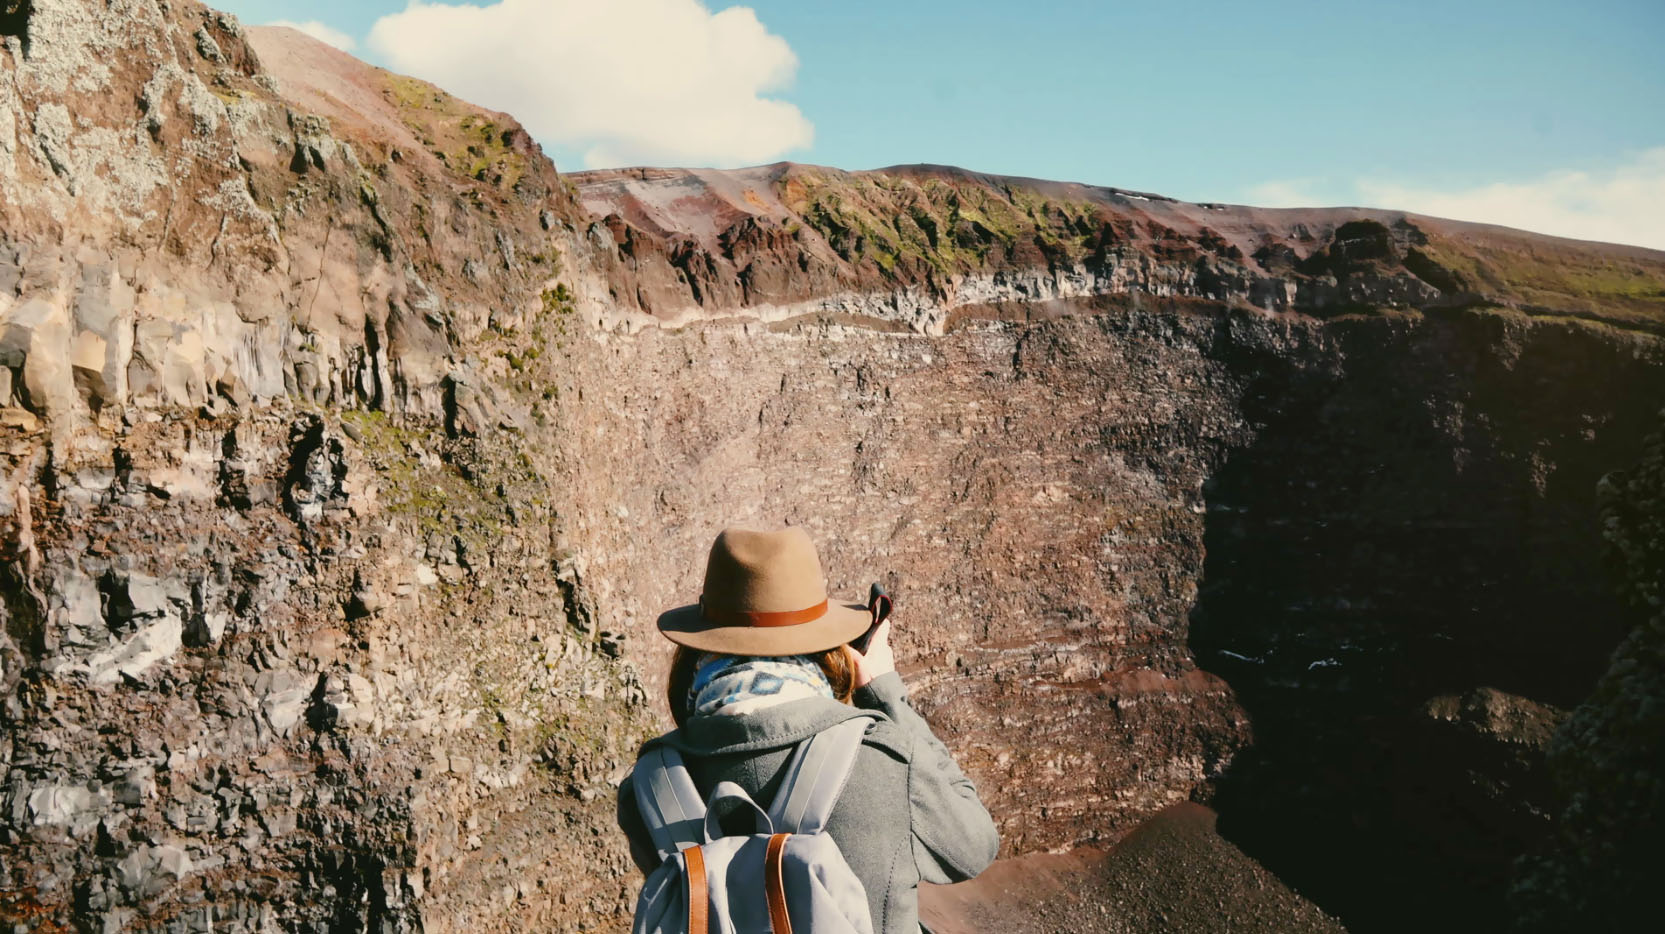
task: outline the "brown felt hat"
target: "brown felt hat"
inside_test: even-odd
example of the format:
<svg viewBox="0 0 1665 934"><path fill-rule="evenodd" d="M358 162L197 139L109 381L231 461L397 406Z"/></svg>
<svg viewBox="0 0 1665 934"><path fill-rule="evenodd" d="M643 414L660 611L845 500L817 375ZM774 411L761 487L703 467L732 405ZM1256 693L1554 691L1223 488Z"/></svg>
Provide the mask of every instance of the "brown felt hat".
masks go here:
<svg viewBox="0 0 1665 934"><path fill-rule="evenodd" d="M720 533L710 550L700 602L667 611L658 618L658 628L672 642L702 651L743 656L773 656L807 654L826 650L855 639L868 628L873 618L866 606L829 601L815 546L803 528L789 527L779 531L758 531L731 527Z"/></svg>

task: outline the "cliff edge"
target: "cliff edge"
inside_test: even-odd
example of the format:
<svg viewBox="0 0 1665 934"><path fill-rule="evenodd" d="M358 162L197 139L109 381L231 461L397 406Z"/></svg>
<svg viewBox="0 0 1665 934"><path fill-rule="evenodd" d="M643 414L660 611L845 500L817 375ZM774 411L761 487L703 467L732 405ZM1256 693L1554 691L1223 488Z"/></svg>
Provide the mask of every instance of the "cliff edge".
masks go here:
<svg viewBox="0 0 1665 934"><path fill-rule="evenodd" d="M587 231L609 268L613 302L671 323L736 312L774 319L812 312L857 313L938 334L958 319L1039 303L1142 294L1321 316L1378 308L1435 309L1488 305L1657 329L1665 318L1664 257L1658 251L1568 240L1393 211L1346 208L1274 209L1183 202L1153 194L1079 184L985 175L943 166L899 166L862 173L785 163L742 170L620 169L571 174L582 204L599 219Z"/></svg>

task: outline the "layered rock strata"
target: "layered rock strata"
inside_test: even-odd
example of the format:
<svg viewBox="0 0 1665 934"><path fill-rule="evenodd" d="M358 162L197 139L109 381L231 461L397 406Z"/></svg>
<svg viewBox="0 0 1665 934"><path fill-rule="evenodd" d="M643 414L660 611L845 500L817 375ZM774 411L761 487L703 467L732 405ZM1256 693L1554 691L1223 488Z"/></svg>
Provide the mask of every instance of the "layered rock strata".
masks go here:
<svg viewBox="0 0 1665 934"><path fill-rule="evenodd" d="M736 171L633 169L574 174L579 200L597 216L583 231L606 270L614 320L630 326L678 324L734 312L767 321L814 313L855 314L938 335L960 318L1033 316L1054 303L1110 295L1181 297L1323 317L1382 308L1423 309L1494 305L1658 329L1660 257L1657 251L1579 243L1498 228L1388 211L1345 209L1280 210L1181 202L1158 195L1077 184L984 175L943 166L907 166L857 173L786 163Z"/></svg>

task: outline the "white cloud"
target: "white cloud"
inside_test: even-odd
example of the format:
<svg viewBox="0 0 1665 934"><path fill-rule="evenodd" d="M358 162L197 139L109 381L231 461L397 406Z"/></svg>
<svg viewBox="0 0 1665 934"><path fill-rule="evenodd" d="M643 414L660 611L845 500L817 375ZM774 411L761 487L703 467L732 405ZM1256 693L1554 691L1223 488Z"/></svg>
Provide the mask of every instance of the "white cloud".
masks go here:
<svg viewBox="0 0 1665 934"><path fill-rule="evenodd" d="M289 27L344 51L352 51L356 46L356 41L348 34L317 20L298 22L287 20L275 20L264 25Z"/></svg>
<svg viewBox="0 0 1665 934"><path fill-rule="evenodd" d="M391 69L428 80L469 101L514 115L541 141L583 150L586 168L645 163L730 165L762 163L811 144L814 129L795 105L763 95L789 86L798 60L784 39L768 32L750 8L732 7L713 13L697 0L505 0L489 6L451 6L413 0L404 11L381 17L371 29L367 44Z"/></svg>
<svg viewBox="0 0 1665 934"><path fill-rule="evenodd" d="M1445 189L1379 179L1358 179L1349 187L1357 203L1454 219L1491 223L1563 237L1630 244L1665 250L1665 146L1646 150L1613 167L1598 171L1569 169L1551 172L1530 180L1496 183L1469 188ZM1307 206L1336 200L1315 195L1319 191L1334 189L1313 180L1273 181L1248 189L1247 198L1252 203L1270 206Z"/></svg>

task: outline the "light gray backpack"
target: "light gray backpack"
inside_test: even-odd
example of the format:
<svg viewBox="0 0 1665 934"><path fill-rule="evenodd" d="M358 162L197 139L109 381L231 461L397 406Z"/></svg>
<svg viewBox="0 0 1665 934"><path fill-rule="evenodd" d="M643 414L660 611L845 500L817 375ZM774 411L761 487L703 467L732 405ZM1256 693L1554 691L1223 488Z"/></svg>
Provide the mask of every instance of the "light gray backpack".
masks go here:
<svg viewBox="0 0 1665 934"><path fill-rule="evenodd" d="M791 934L872 934L872 924L865 889L824 827L852 769L864 733L873 718L864 717L842 722L799 744L789 763L777 796L767 812L733 781L718 783L708 801L701 799L677 750L663 745L650 748L634 765L633 784L639 810L663 863L646 879L636 907L632 934ZM719 819L735 806L755 813L756 833L724 836Z"/></svg>

